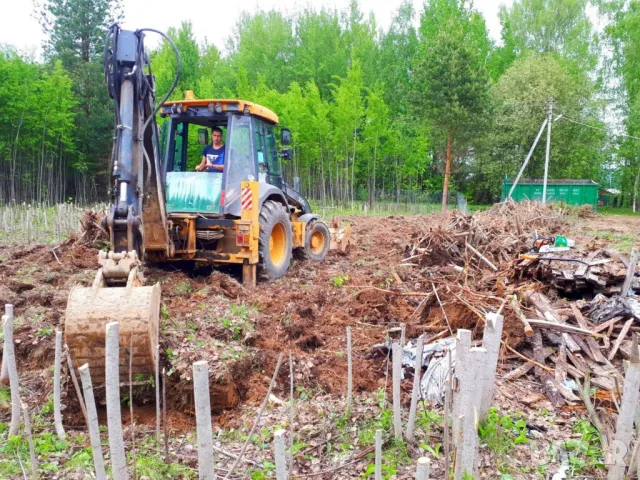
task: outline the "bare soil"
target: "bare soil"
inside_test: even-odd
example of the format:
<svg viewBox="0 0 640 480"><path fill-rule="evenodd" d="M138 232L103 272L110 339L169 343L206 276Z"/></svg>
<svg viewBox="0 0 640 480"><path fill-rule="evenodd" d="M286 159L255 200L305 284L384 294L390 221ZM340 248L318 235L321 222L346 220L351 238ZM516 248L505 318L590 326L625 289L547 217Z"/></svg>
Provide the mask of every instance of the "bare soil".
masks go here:
<svg viewBox="0 0 640 480"><path fill-rule="evenodd" d="M403 295L397 287L402 282L405 291L424 292L431 288L429 283L416 282L412 274L400 266L415 238L441 221L440 217L409 216L351 217L341 219L351 223L354 242L345 253L331 251L324 262L317 264L294 259L287 275L274 283L259 283L254 293L239 284L240 271L232 268L221 271L184 265L145 266L147 283L160 282L162 287L161 349L169 403L168 426L175 431L189 431L195 427L190 373L192 362L204 358L210 361L214 423L221 428L239 428L247 424L246 413L262 402L279 354L293 355L296 387L340 399L345 395L347 374L345 332L347 326L352 327L355 392L366 395L386 388L390 395L390 382L386 379L387 358L372 352L371 346L384 341L389 329L406 323L408 339L422 333L439 336L446 321L439 304L422 305L420 295ZM0 304L14 304L16 320L15 337L19 371L26 401L32 405L43 405L52 393L53 331L63 327L68 292L75 285L90 286L97 269L98 250L69 240L52 250L51 245L0 245ZM573 219L567 235L581 245L611 245L623 248L640 244L640 217L597 216ZM497 401L534 409L547 405L536 384L523 379L498 386ZM473 312L460 303L443 304L451 330L471 328L476 338L483 332ZM140 388L135 423L155 425L152 390ZM65 425L81 427L82 423L71 381L65 380ZM514 348L523 340L522 326L516 317L506 316L503 339ZM289 368L281 368L274 395L288 399ZM503 357L498 370L504 373L523 363L513 355ZM408 404L411 386L409 381L403 382L403 401ZM9 408L0 409L0 421L8 421ZM443 275L447 274L447 265L442 266Z"/></svg>

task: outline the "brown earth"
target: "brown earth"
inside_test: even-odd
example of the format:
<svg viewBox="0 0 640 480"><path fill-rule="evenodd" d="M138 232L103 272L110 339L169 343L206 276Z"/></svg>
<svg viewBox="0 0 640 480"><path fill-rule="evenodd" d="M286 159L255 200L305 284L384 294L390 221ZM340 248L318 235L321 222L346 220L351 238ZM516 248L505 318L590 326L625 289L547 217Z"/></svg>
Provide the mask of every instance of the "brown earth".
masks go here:
<svg viewBox="0 0 640 480"><path fill-rule="evenodd" d="M210 361L215 419L221 425L239 425L242 420L233 408L240 403L258 404L263 399L279 353L286 354L278 384L285 387L289 383L288 353L293 354L296 386L321 391L340 398L346 390L346 326L352 329L355 391L373 391L385 386L386 357L371 353L371 345L383 342L389 328L407 324L407 339L427 331L427 337L442 334L446 324L441 307L431 299L423 304L423 296L402 294L398 286L402 281L403 291L428 292L431 283L418 281L406 268L399 267L406 255L407 245L440 221L439 217L389 216L343 218L351 223L355 242L345 254L333 250L322 264L294 260L286 277L272 283L260 283L253 294L238 283L240 271L229 267L222 272L208 268L195 269L188 265L146 266L145 272L148 282L160 282L166 312L163 316L161 342L170 410L168 418L176 429L190 429L192 409L190 373L192 361L204 358ZM0 246L0 304L12 303L15 307L18 366L28 402L43 404L52 391L51 369L53 363L53 330L62 327L68 292L75 285L90 286L97 267L97 250L70 240L53 250L50 245ZM598 216L573 221L569 235L581 244L612 240L601 238L601 231L613 232L614 237L632 237L632 244L638 244L640 218ZM451 329L471 328L476 336L481 335L482 327L475 314L461 303L443 302ZM507 312L504 330L505 342L516 346L523 338L521 323ZM72 425L77 412L73 387L66 381L66 421ZM153 414L140 407L140 423L147 416L150 424L154 423ZM141 394L141 405L152 402L153 391ZM275 390L276 396L287 397L287 391ZM445 263L441 268L442 276L450 273ZM0 411L0 418L6 418L9 411Z"/></svg>

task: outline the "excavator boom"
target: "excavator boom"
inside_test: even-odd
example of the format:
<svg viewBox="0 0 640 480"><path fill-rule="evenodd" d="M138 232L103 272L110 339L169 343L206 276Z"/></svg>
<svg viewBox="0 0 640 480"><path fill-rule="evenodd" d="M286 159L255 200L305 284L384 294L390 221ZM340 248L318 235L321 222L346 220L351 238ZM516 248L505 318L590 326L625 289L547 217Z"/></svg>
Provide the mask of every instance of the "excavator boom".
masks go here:
<svg viewBox="0 0 640 480"><path fill-rule="evenodd" d="M164 184L162 178L154 93L155 87L144 45L144 30L133 31L121 30L117 24L109 29L105 44L105 77L109 93L115 103L115 130L110 169L110 192L111 208L103 221L110 238L110 252L100 252L98 260L101 266L91 287L75 287L69 294L65 322L65 341L68 346L76 368L85 363L89 364L95 382L102 383L105 375L105 330L108 322L120 322L120 370L126 372L131 361L133 373L144 378L150 378L156 372L160 300L160 285L145 286L140 263L148 253L157 258L167 258L172 244L168 234Z"/></svg>

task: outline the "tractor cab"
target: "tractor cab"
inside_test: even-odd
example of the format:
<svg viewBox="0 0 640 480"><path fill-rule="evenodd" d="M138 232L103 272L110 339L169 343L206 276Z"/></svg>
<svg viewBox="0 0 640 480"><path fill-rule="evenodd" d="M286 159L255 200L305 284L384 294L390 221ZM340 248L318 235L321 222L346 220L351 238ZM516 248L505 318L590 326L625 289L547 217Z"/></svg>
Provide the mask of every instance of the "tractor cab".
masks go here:
<svg viewBox="0 0 640 480"><path fill-rule="evenodd" d="M165 118L161 143L165 184L166 208L168 213L196 213L207 216L230 216L239 217L241 213L241 181L256 181L279 190L284 189L279 155L288 158L288 148L279 152L276 142L277 115L269 109L250 102L226 99L197 100L188 91L184 101L165 102L160 111L161 117ZM222 130L223 157L222 168L215 169L207 163L204 171L197 171L196 167L201 166L206 147L212 145L212 129ZM287 146L290 142L290 133L288 129L281 128L281 143Z"/></svg>

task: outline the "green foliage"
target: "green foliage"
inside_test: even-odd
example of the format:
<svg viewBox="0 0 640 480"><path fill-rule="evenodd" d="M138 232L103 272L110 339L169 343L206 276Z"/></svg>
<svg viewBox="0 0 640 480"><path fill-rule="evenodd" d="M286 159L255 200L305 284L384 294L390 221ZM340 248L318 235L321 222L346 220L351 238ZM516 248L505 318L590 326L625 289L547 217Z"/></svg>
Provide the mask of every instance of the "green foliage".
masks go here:
<svg viewBox="0 0 640 480"><path fill-rule="evenodd" d="M185 295L191 293L193 290L191 286L188 282L184 281L180 281L175 287L175 290L176 294Z"/></svg>
<svg viewBox="0 0 640 480"><path fill-rule="evenodd" d="M140 475L144 475L153 478L177 478L188 479L196 477L195 471L183 465L176 463L165 463L162 457L159 453L151 453L145 452L137 454L136 461L136 472Z"/></svg>
<svg viewBox="0 0 640 480"><path fill-rule="evenodd" d="M564 446L570 453L569 457L570 473L573 475L579 475L583 471L595 468L601 469L605 469L604 458L604 453L602 450L600 432L587 420L577 420L572 427L574 433L580 434L578 439L565 442Z"/></svg>
<svg viewBox="0 0 640 480"><path fill-rule="evenodd" d="M336 276L331 279L331 284L335 287L341 287L347 282L351 279L350 278L348 274L346 274L342 275Z"/></svg>
<svg viewBox="0 0 640 480"><path fill-rule="evenodd" d="M292 158L282 163L286 180L299 177L303 193L333 208L365 203L400 204L405 190L437 195L442 189L448 156L451 160L451 185L479 204L496 201L502 179L515 174L541 123L548 96L556 98L555 111L593 127L602 128L605 112L600 100L616 94L627 132L640 133L639 69L640 13L637 0L518 0L499 9L503 41L497 46L489 37L484 20L468 0L428 0L418 13L410 0L402 0L388 29L379 29L374 15L365 15L358 0L351 0L344 9L303 7L292 12L259 9L242 13L224 47L196 38L191 22L177 24L166 31L180 50L183 72L171 99L182 99L186 90L193 90L197 98L244 98L271 108L293 133ZM45 33L45 64L39 64L7 47L0 48L0 200L58 201L104 197L113 132L113 101L107 96L101 58L106 27L121 16L120 0L43 0L36 8ZM640 165L637 140L611 141L606 133L560 120L553 125L551 176L601 180L607 176L628 195L634 188ZM149 52L156 81L156 101L167 91L175 77L177 63L171 46L163 41ZM607 23L604 36L596 32L585 6L596 4ZM200 159L201 147L189 133L188 165L191 169ZM538 149L525 175L540 176L543 147Z"/></svg>
<svg viewBox="0 0 640 480"><path fill-rule="evenodd" d="M486 420L478 425L478 433L481 440L486 443L489 449L499 454L506 455L517 445L528 442L526 424L526 420L508 415L501 416L498 411L497 407L492 407L489 412Z"/></svg>
<svg viewBox="0 0 640 480"><path fill-rule="evenodd" d="M11 405L11 394L10 390L8 386L0 385L0 408L4 409L8 409Z"/></svg>

